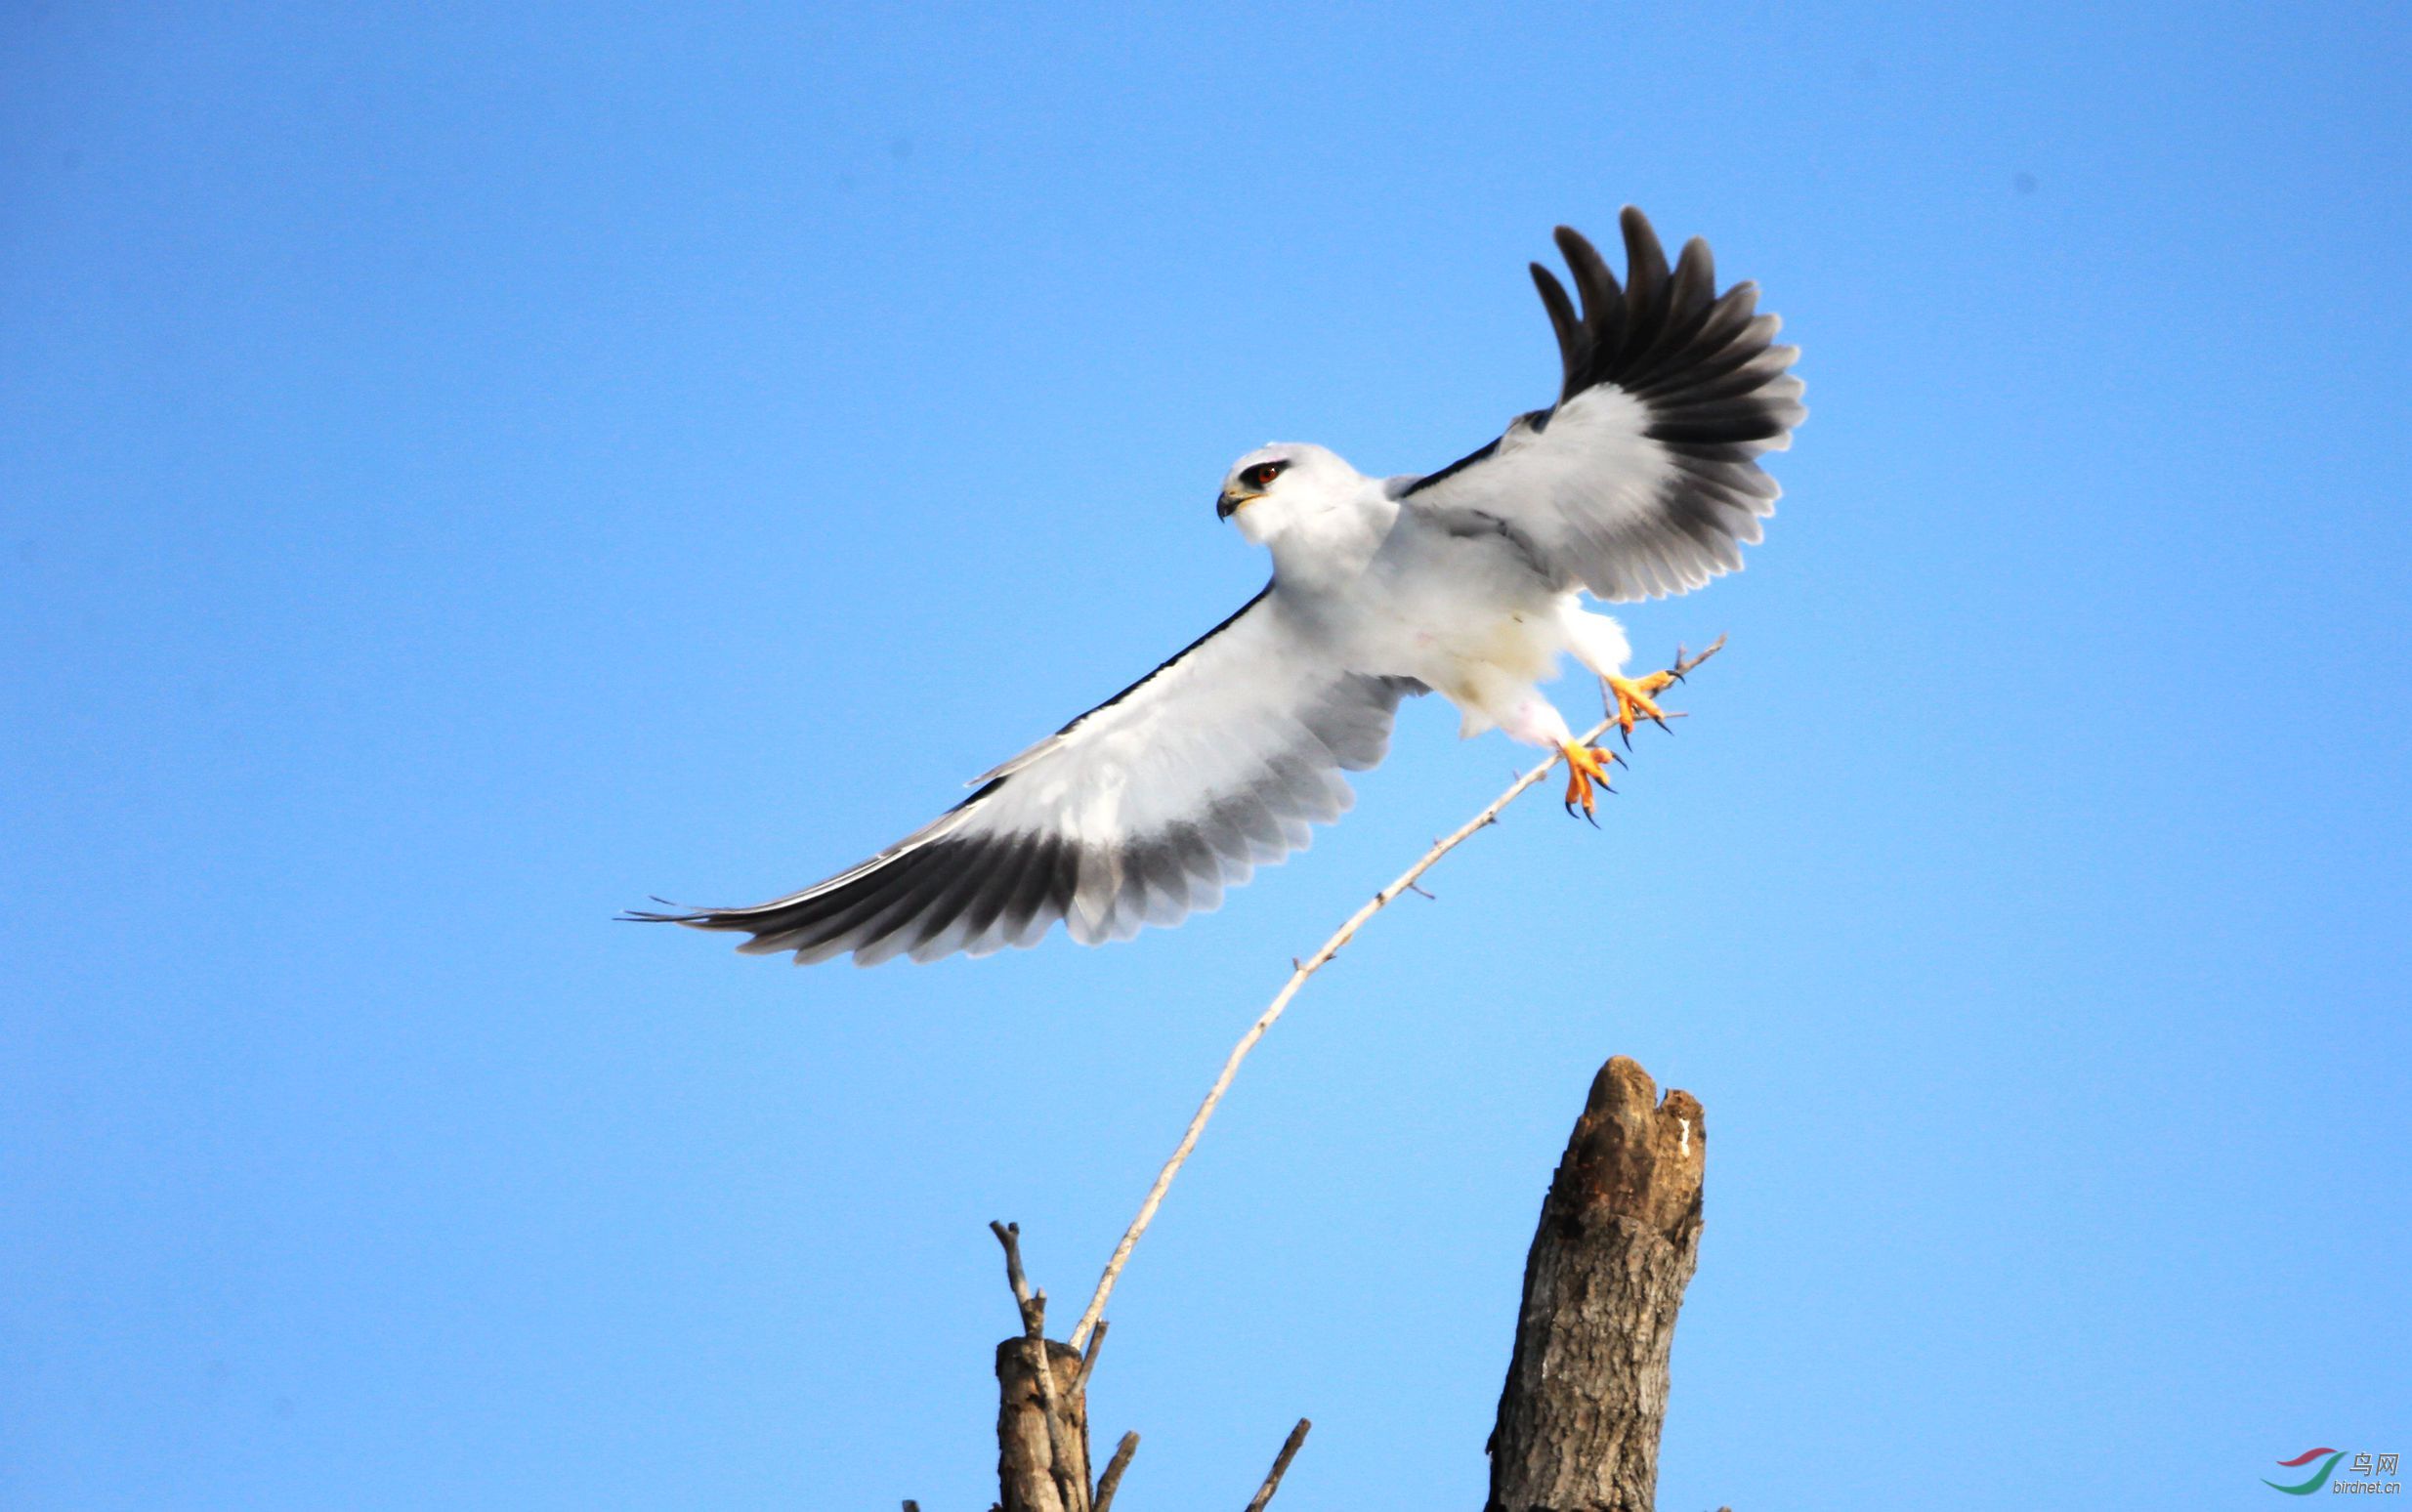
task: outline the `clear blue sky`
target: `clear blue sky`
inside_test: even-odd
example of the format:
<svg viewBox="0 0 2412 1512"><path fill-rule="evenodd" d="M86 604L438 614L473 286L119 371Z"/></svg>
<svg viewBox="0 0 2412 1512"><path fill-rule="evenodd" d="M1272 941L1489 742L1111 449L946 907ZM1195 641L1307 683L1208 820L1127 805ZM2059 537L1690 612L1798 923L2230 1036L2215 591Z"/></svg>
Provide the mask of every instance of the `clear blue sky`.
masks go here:
<svg viewBox="0 0 2412 1512"><path fill-rule="evenodd" d="M1349 822L1180 932L917 968L794 970L689 934L608 922L647 896L747 903L824 876L952 802L959 782L1139 674L1254 591L1266 567L1209 508L1229 459L1270 438L1320 440L1375 473L1436 467L1550 394L1556 362L1523 269L1561 220L1606 234L1627 200L1761 285L1802 347L1811 407L1768 541L1739 578L1625 616L1647 651L1732 634L1591 831L1536 800L1450 862L1316 983L1251 1065L1120 1290L1094 1403L1100 1439L1141 1428L1131 1508L1239 1505L1294 1416L1317 1420L1282 1506L1476 1506L1533 1213L1594 1066L1625 1051L1710 1111L1709 1230L1676 1347L1664 1506L2265 1506L2271 1462L2312 1446L2412 1451L2407 595L2407 23L2399 6L1427 7L874 16L840 8L18 7L0 26L0 1503L25 1508L983 1507L994 1493L990 1349L1013 1323L986 1219L1019 1218L1039 1281L1079 1298L1230 1040L1333 922L1503 782L1514 752L1419 704Z"/></svg>

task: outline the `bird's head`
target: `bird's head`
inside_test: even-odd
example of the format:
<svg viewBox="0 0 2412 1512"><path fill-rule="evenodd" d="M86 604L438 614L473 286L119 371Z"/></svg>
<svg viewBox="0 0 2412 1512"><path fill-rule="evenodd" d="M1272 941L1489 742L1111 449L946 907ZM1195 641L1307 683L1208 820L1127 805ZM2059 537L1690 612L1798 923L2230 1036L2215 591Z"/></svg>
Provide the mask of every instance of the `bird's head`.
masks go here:
<svg viewBox="0 0 2412 1512"><path fill-rule="evenodd" d="M1216 505L1217 518L1237 521L1241 531L1251 541L1264 544L1301 521L1345 503L1362 481L1353 468L1325 447L1300 443L1271 443L1241 457L1225 478Z"/></svg>

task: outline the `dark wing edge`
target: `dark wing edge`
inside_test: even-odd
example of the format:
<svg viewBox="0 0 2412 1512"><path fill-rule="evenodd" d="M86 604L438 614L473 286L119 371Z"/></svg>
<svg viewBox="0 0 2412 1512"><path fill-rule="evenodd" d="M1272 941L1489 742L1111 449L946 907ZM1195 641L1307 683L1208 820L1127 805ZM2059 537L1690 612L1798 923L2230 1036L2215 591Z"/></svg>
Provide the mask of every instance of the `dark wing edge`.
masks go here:
<svg viewBox="0 0 2412 1512"><path fill-rule="evenodd" d="M1598 580L1591 569L1578 575L1601 598L1654 597L1694 587L1742 565L1737 544L1756 544L1782 489L1756 463L1760 454L1789 447L1791 430L1805 419L1801 380L1790 373L1798 348L1775 343L1780 317L1756 312L1757 286L1747 280L1717 294L1713 255L1703 237L1686 241L1671 272L1654 229L1641 211L1629 205L1619 215L1628 266L1622 286L1591 242L1569 227L1553 232L1576 287L1574 299L1550 271L1537 262L1530 269L1559 347L1563 375L1557 403L1520 417L1510 429L1538 441L1566 402L1594 388L1613 387L1641 402L1645 436L1665 448L1673 474L1657 500L1669 538L1645 555L1656 560ZM1397 491L1402 498L1420 493L1491 459L1502 446L1498 440Z"/></svg>
<svg viewBox="0 0 2412 1512"><path fill-rule="evenodd" d="M1063 816L1068 805L1038 792L1097 754L1081 749L1081 733L1143 702L1145 693L1246 620L1271 591L1270 585L1248 605L1146 676L980 779L978 790L920 830L844 872L797 893L752 906L626 912L621 919L747 933L741 953L793 952L799 966L849 953L865 967L904 954L917 961L1034 945L1061 919L1081 944L1127 938L1145 924L1165 925L1219 904L1223 890L1309 843L1309 823L1336 820L1354 800L1335 771L1367 771L1383 759L1399 698L1425 691L1412 680L1341 674L1295 714L1294 748L1276 754L1254 781L1212 796L1199 813L1113 844L1080 834Z"/></svg>

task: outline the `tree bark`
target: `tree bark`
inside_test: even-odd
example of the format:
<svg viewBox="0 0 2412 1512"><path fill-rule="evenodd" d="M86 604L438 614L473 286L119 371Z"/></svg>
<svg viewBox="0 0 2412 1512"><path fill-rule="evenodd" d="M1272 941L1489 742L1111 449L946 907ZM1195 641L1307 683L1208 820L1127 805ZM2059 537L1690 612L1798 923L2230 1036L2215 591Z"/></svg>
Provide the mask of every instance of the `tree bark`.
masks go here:
<svg viewBox="0 0 2412 1512"><path fill-rule="evenodd" d="M1084 1512L1089 1503L1088 1438L1081 1356L1063 1343L1018 1336L998 1343L994 1365L1000 1393L998 1425L1000 1503L1005 1512ZM1053 1369L1052 1412L1038 1363L1041 1348Z"/></svg>
<svg viewBox="0 0 2412 1512"><path fill-rule="evenodd" d="M1544 1204L1528 1262L1514 1349L1492 1440L1491 1512L1652 1512L1658 1449L1669 1388L1668 1362L1682 1294L1695 1270L1701 1229L1705 1138L1701 1106L1688 1092L1672 1091L1660 1103L1654 1082L1636 1063L1620 1055L1599 1071Z"/></svg>

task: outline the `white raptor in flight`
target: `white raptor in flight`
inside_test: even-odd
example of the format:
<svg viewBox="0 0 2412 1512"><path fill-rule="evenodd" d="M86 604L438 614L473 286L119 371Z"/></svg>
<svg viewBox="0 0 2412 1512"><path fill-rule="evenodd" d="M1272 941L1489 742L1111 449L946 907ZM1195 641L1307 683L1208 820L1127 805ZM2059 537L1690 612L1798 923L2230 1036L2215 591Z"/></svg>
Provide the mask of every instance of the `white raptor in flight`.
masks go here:
<svg viewBox="0 0 2412 1512"><path fill-rule="evenodd" d="M1273 580L1239 611L1137 683L986 776L967 800L877 856L805 890L760 905L632 916L751 935L740 948L816 962L851 951L859 964L1034 945L1059 918L1081 944L1120 939L1219 903L1223 890L1309 843L1311 822L1334 820L1352 802L1342 772L1372 769L1383 756L1400 697L1436 690L1460 711L1464 735L1496 727L1514 739L1562 752L1569 767L1568 802L1590 810L1592 783L1607 781L1606 753L1583 746L1539 688L1568 651L1603 681L1629 733L1635 717L1654 718L1666 674L1627 680L1628 641L1616 621L1582 608L1583 594L1613 603L1685 592L1742 565L1741 544L1757 542L1780 489L1756 463L1804 418L1794 357L1748 281L1718 293L1706 242L1689 241L1671 272L1647 219L1629 206L1621 216L1628 266L1623 287L1585 237L1557 230L1581 310L1545 267L1532 268L1563 357L1563 387L1554 407L1519 416L1495 442L1428 477L1369 478L1318 444L1273 443L1240 458L1224 481L1216 510L1273 556Z"/></svg>

